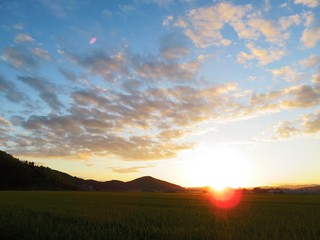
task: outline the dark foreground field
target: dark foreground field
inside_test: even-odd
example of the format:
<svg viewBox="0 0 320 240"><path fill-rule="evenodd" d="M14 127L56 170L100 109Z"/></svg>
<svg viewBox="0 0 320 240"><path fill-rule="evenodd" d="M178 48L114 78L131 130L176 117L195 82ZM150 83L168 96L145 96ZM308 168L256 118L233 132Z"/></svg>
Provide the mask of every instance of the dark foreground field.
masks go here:
<svg viewBox="0 0 320 240"><path fill-rule="evenodd" d="M288 239L292 240L313 239L320 239L320 195L244 195L240 205L230 210L218 209L211 204L206 194L140 193L81 192L0 192L0 239L49 239L69 240L92 239L96 240L107 239L240 239Z"/></svg>

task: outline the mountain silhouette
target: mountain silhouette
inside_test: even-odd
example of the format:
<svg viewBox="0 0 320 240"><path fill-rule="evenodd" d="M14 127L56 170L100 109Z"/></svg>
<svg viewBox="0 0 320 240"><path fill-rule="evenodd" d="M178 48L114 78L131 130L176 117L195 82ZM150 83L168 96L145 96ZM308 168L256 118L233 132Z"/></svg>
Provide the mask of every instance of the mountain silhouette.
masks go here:
<svg viewBox="0 0 320 240"><path fill-rule="evenodd" d="M138 178L134 180L127 182L126 183L126 187L127 185L128 189L139 189L147 191L153 191L151 190L162 191L180 191L184 189L181 186L177 185L161 180L154 178L150 176L146 176L144 177Z"/></svg>
<svg viewBox="0 0 320 240"><path fill-rule="evenodd" d="M90 179L90 180L74 177L70 175L47 167L37 166L32 162L22 161L5 152L0 150L0 190L73 190L96 191L155 191L172 192L185 190L184 187L148 176L142 177L128 182L124 182L116 180L102 182Z"/></svg>

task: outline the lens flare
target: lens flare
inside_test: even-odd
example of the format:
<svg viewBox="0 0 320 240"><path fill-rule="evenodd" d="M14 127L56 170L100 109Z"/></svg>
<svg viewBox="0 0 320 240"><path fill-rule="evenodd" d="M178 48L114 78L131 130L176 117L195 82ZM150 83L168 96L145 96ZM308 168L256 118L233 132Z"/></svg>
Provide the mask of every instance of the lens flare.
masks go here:
<svg viewBox="0 0 320 240"><path fill-rule="evenodd" d="M91 45L95 43L97 39L94 37L95 38L91 38L89 42Z"/></svg>
<svg viewBox="0 0 320 240"><path fill-rule="evenodd" d="M210 193L209 198L212 204L219 208L226 209L234 208L235 207L241 202L242 196L242 190L238 189L226 188L220 191L214 190L213 189Z"/></svg>

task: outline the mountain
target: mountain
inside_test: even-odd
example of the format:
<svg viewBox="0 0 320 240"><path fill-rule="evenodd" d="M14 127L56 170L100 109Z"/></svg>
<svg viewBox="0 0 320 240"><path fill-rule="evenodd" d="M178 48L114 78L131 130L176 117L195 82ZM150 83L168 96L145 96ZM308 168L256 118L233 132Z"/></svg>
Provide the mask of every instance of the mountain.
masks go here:
<svg viewBox="0 0 320 240"><path fill-rule="evenodd" d="M29 190L27 189L43 190L48 189L57 190L61 189L72 190L76 190L78 185L82 180L81 178L73 177L65 173L50 169L46 167L40 166L35 166L33 162L22 161L5 152L0 151L0 189L22 189Z"/></svg>
<svg viewBox="0 0 320 240"><path fill-rule="evenodd" d="M22 161L3 151L0 151L0 190L83 190L106 191L162 191L166 192L183 191L183 187L164 181L148 176L139 178L128 182L124 182L116 180L102 182L91 179L87 180L72 176L68 174L42 166L37 166L32 162Z"/></svg>
<svg viewBox="0 0 320 240"><path fill-rule="evenodd" d="M135 189L139 190L150 191L154 190L157 191L181 191L185 189L178 185L177 185L148 176L146 176L128 182L126 183L126 187L133 190Z"/></svg>
<svg viewBox="0 0 320 240"><path fill-rule="evenodd" d="M288 189L302 189L312 187L316 187L320 185L317 184L288 184L284 185L280 185L276 186L279 188Z"/></svg>
<svg viewBox="0 0 320 240"><path fill-rule="evenodd" d="M313 186L301 188L298 190L303 191L316 192L320 193L320 185L313 185Z"/></svg>

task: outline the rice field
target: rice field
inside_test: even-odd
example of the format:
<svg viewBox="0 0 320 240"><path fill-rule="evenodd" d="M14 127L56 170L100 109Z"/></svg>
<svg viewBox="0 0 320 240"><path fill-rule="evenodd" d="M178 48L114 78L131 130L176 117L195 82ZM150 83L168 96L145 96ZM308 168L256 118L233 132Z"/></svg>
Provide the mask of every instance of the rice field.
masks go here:
<svg viewBox="0 0 320 240"><path fill-rule="evenodd" d="M169 239L256 239L266 240L277 239L299 240L308 239L320 240L320 194L305 195L265 194L244 194L239 205L231 209L221 209L216 207L210 202L208 194L164 193L131 193L109 192L74 192L60 191L45 192L1 191L0 196L0 236L1 240L12 239L22 240L27 239L77 240L86 239Z"/></svg>

